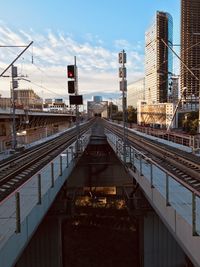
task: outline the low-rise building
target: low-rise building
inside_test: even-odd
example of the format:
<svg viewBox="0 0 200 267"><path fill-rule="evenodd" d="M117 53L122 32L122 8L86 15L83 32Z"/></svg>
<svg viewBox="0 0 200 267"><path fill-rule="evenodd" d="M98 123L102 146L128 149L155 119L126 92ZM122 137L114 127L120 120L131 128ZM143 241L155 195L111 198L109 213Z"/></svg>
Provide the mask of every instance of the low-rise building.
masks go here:
<svg viewBox="0 0 200 267"><path fill-rule="evenodd" d="M146 101L140 101L138 102L137 111L137 122L139 125L148 126L155 128L167 128L170 124L172 128L177 126L176 125L176 120L172 121L173 116L175 109L175 105L172 103L165 103L149 104L148 105Z"/></svg>
<svg viewBox="0 0 200 267"><path fill-rule="evenodd" d="M14 94L15 104L16 108L31 109L42 109L43 103L43 99L38 96L34 91L33 89L16 89L14 90ZM12 99L12 94L11 97Z"/></svg>
<svg viewBox="0 0 200 267"><path fill-rule="evenodd" d="M44 111L55 112L66 112L68 111L67 107L68 108L63 99L45 99L45 102L43 108Z"/></svg>
<svg viewBox="0 0 200 267"><path fill-rule="evenodd" d="M2 98L0 94L0 108L4 109L12 107L11 106L11 99L9 98L3 97Z"/></svg>

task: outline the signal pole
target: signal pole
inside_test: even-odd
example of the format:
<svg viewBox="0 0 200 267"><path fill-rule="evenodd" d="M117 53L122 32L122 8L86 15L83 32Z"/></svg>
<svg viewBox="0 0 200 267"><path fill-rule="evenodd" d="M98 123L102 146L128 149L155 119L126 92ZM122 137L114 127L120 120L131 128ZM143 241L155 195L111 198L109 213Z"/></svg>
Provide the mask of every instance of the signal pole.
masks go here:
<svg viewBox="0 0 200 267"><path fill-rule="evenodd" d="M126 137L127 133L126 127L127 127L126 123L127 119L126 117L127 109L127 100L126 96L127 88L126 71L125 62L126 64L126 54L124 50L121 50L123 51L119 53L119 62L121 65L121 67L119 69L119 77L123 79L120 82L120 91L122 91L122 98L123 116L123 160L125 164L126 162L126 153L127 135Z"/></svg>
<svg viewBox="0 0 200 267"><path fill-rule="evenodd" d="M76 141L76 152L78 155L79 149L79 137L80 133L79 124L79 105L75 105L76 117L76 130L77 134ZM76 63L76 56L74 56L74 60L75 72L75 96L79 95L78 94L78 71Z"/></svg>
<svg viewBox="0 0 200 267"><path fill-rule="evenodd" d="M68 68L68 78L73 79L68 81L68 92L69 94L73 94L75 95L70 95L69 98L70 105L75 105L76 123L76 152L78 155L79 149L79 138L80 134L79 123L79 106L77 105L81 105L83 104L82 95L78 95L78 71L76 63L76 56L74 56L74 65L68 65L67 70Z"/></svg>

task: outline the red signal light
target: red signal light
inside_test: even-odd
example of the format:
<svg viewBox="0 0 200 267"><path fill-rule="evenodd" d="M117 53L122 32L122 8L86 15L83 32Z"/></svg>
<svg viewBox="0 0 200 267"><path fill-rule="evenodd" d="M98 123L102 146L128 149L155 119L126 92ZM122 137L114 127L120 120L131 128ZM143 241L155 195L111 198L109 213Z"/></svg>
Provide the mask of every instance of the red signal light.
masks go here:
<svg viewBox="0 0 200 267"><path fill-rule="evenodd" d="M68 78L75 78L75 66L73 65L68 65L67 68Z"/></svg>

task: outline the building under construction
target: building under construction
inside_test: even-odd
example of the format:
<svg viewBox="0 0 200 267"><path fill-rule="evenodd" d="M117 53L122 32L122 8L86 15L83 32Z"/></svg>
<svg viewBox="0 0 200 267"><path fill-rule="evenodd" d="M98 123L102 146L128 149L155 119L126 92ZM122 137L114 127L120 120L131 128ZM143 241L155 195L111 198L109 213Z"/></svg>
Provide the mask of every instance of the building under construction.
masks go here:
<svg viewBox="0 0 200 267"><path fill-rule="evenodd" d="M171 15L169 13L157 11L156 18L154 23L145 34L145 99L149 104L156 103L163 103L168 101L169 93L169 85L170 79L172 72L172 52L168 47L172 46L173 23Z"/></svg>
<svg viewBox="0 0 200 267"><path fill-rule="evenodd" d="M200 18L200 0L181 0L181 58L184 63L181 63L181 92L185 94L183 94L185 101L190 107L192 109L198 109L199 88L200 84L199 85L200 71ZM187 69L184 65L185 64L189 69ZM192 73L188 70L191 69ZM194 73L194 75L191 74Z"/></svg>

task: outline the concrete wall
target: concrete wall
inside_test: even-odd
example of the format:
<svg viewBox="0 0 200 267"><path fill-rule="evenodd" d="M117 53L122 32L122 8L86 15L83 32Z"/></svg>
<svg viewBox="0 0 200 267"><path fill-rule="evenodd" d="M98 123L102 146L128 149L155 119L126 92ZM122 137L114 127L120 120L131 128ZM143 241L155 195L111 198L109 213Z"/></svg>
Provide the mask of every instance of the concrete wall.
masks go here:
<svg viewBox="0 0 200 267"><path fill-rule="evenodd" d="M39 227L37 231L24 251L22 257L18 261L15 267L46 267L44 266L53 267L62 267L62 249L61 226L61 222L59 218L51 217L47 217L44 221Z"/></svg>
<svg viewBox="0 0 200 267"><path fill-rule="evenodd" d="M151 212L146 215L143 219L143 253L144 257L143 266L146 267L170 267L185 266L186 257L183 251L178 244L171 234L156 214Z"/></svg>

